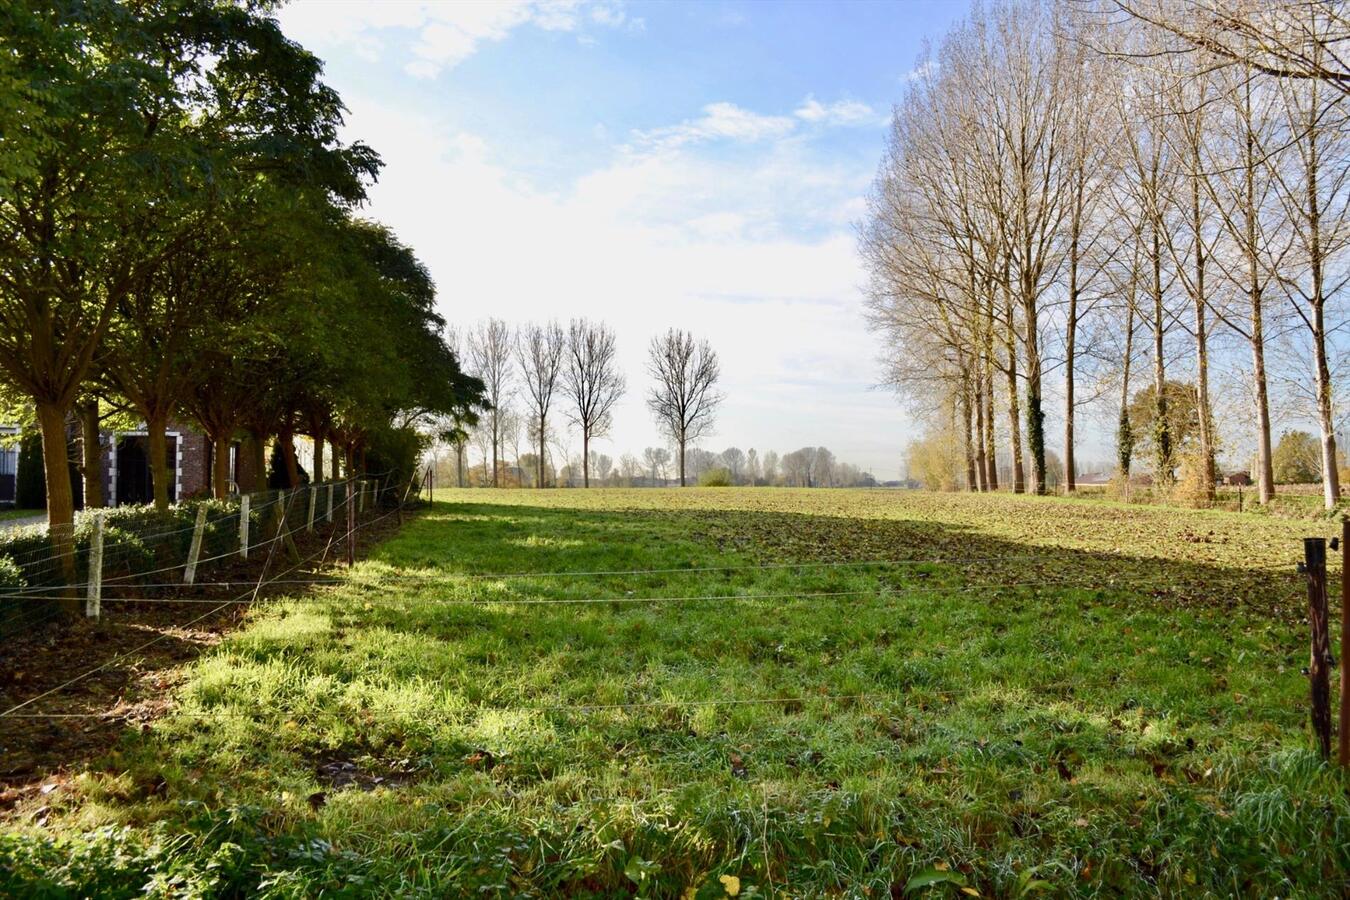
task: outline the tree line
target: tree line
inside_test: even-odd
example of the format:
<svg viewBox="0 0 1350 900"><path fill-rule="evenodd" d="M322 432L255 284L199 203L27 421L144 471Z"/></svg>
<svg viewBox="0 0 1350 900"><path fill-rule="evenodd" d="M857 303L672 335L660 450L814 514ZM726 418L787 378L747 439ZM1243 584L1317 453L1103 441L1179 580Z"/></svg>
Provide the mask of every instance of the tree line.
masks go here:
<svg viewBox="0 0 1350 900"><path fill-rule="evenodd" d="M66 428L76 419L83 432L85 503L103 503L98 434L100 418L122 411L145 421L156 506L169 503L166 426L172 417L195 422L214 445L214 491L222 497L229 487L229 444L246 435L256 473L265 471L264 444L274 440L292 483L298 483L297 433L315 440L314 476L321 477L325 444L355 472L377 455L381 466L413 466L420 448L416 426L434 416L470 418L483 386L463 373L444 335L431 276L412 250L385 227L357 216L382 163L370 146L338 139L344 111L340 97L322 81L321 61L283 34L266 5L184 0L170 4L129 4L103 0L60 0L41 4L4 3L0 16L6 51L0 55L0 387L12 405L30 408L41 434L51 538L71 569L72 487Z"/></svg>
<svg viewBox="0 0 1350 900"><path fill-rule="evenodd" d="M646 447L641 457L626 452L618 459L592 448L594 440L610 437L616 405L628 390L628 378L620 367L616 334L606 323L580 318L568 322L525 323L515 327L491 317L463 330L451 330L450 343L485 387L481 410L465 410L469 418L448 416L439 435L453 455L453 481L460 486L616 486L679 484L841 486L871 483L871 477L852 464L839 462L826 447L809 447L781 455L731 447L717 454L697 445L712 432L722 400L720 358L709 342L677 327L653 337L648 345L646 405L668 446ZM572 434L580 438L579 454L570 443Z"/></svg>
<svg viewBox="0 0 1350 900"><path fill-rule="evenodd" d="M1180 482L1199 500L1213 500L1220 457L1250 459L1259 501L1269 502L1277 490L1272 432L1281 423L1316 423L1324 501L1334 506L1340 492L1335 376L1344 353L1346 248L1350 240L1350 145L1345 127L1347 78L1336 48L1350 33L1345 4L1337 2L1249 4L1115 0L1085 3L1013 0L978 7L921 59L893 116L888 145L869 199L859 245L869 273L867 316L885 343L886 378L933 427L956 437L964 484L973 491L999 488L999 459L1009 459L1012 491L1046 491L1049 447L1060 448L1066 490L1074 491L1082 420L1093 419L1115 436L1117 478L1126 479L1145 453L1154 487L1167 492ZM1051 405L1061 414L1055 436L1046 423Z"/></svg>

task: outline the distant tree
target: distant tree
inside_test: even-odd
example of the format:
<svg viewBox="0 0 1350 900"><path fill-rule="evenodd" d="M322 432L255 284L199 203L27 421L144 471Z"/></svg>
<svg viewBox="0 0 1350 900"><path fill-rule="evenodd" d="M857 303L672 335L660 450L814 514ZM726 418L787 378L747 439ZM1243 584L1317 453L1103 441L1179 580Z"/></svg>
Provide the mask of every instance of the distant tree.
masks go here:
<svg viewBox="0 0 1350 900"><path fill-rule="evenodd" d="M585 474L583 481L583 486L589 486L589 473L593 471L602 483L608 479L613 469L613 460L609 455L592 451L584 469Z"/></svg>
<svg viewBox="0 0 1350 900"><path fill-rule="evenodd" d="M814 481L813 486L828 487L836 484L834 479L836 462L834 454L828 448L821 446L815 448L812 470Z"/></svg>
<svg viewBox="0 0 1350 900"><path fill-rule="evenodd" d="M544 464L548 416L563 368L564 355L567 350L567 340L560 326L555 321L542 325L528 324L519 330L516 341L516 350L530 405L532 435L536 438L539 450L536 487L545 487Z"/></svg>
<svg viewBox="0 0 1350 900"><path fill-rule="evenodd" d="M1132 450L1159 455L1158 436L1160 432L1165 435L1167 442L1167 462L1164 467L1170 472L1182 453L1188 452L1198 436L1199 421L1195 390L1191 384L1168 380L1164 392L1164 403L1157 403L1155 387L1151 384L1135 393L1128 409L1128 418L1135 428L1132 441ZM1165 409L1167 417L1164 430L1159 428L1155 417L1157 409Z"/></svg>
<svg viewBox="0 0 1350 900"><path fill-rule="evenodd" d="M753 486L758 482L760 475L760 462L757 451L753 447L747 451L746 460L746 476L749 484Z"/></svg>
<svg viewBox="0 0 1350 900"><path fill-rule="evenodd" d="M1304 430L1284 431L1273 453L1273 462L1275 478L1279 484L1304 484L1317 482L1321 477L1321 446L1317 438Z"/></svg>
<svg viewBox="0 0 1350 900"><path fill-rule="evenodd" d="M580 428L582 436L583 486L589 487L590 441L607 434L612 423L612 409L626 389L626 380L618 368L616 342L614 331L604 324L575 318L569 325L566 362L562 377L562 389L571 402L568 418Z"/></svg>
<svg viewBox="0 0 1350 900"><path fill-rule="evenodd" d="M737 447L729 447L721 453L722 460L728 470L732 484L740 484L742 479L746 464L746 454Z"/></svg>
<svg viewBox="0 0 1350 900"><path fill-rule="evenodd" d="M619 462L619 472L625 486L631 487L634 481L642 471L641 464L637 458L630 453L624 453Z"/></svg>
<svg viewBox="0 0 1350 900"><path fill-rule="evenodd" d="M671 455L669 450L663 447L646 447L643 454L644 461L651 474L651 478L654 486L660 480L664 481L666 473L666 467L669 463Z"/></svg>
<svg viewBox="0 0 1350 900"><path fill-rule="evenodd" d="M763 477L766 484L771 486L775 484L778 478L780 461L779 455L776 451L770 450L764 454L762 463Z"/></svg>
<svg viewBox="0 0 1350 900"><path fill-rule="evenodd" d="M711 432L716 411L724 397L716 389L721 374L717 355L706 339L696 341L692 334L672 327L665 335L653 338L649 351L649 373L655 383L648 395L648 406L659 425L671 439L677 448L679 473L681 486L686 486L686 449L690 443Z"/></svg>
<svg viewBox="0 0 1350 900"><path fill-rule="evenodd" d="M479 324L468 336L469 356L475 375L483 382L488 413L485 418L491 441L491 463L490 484L499 486L498 464L501 440L501 413L511 393L513 379L510 331L505 322L492 318Z"/></svg>
<svg viewBox="0 0 1350 900"><path fill-rule="evenodd" d="M924 488L934 491L953 491L958 489L961 480L962 454L956 434L949 428L931 429L925 437L911 442L906 451L906 460L909 477L921 483Z"/></svg>

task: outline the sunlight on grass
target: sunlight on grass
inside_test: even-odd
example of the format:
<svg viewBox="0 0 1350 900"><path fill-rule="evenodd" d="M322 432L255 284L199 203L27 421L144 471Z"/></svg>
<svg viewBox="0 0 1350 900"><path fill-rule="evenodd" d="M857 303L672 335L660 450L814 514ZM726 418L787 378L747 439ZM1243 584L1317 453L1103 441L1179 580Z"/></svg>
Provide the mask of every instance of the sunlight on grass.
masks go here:
<svg viewBox="0 0 1350 900"><path fill-rule="evenodd" d="M1350 813L1344 776L1315 760L1306 731L1305 635L1295 615L1301 584L1286 572L1254 571L1294 555L1300 525L1148 508L1137 518L1105 504L1010 498L958 498L838 491L456 492L356 566L349 581L253 609L247 626L191 668L174 714L127 738L111 762L62 796L52 818L58 833L73 836L93 824L126 823L124 854L147 852L148 829L170 826L193 837L184 851L202 867L230 839L243 866L308 894L371 878L393 893L626 893L640 880L653 894L725 896L721 875L739 877L743 896L787 886L803 895L870 889L878 897L930 864L948 864L988 894L1015 894L1031 870L1057 893L1339 893L1350 865ZM1156 539L1127 557L1125 535L1140 529L1195 535L1203 527L1207 542Z"/></svg>

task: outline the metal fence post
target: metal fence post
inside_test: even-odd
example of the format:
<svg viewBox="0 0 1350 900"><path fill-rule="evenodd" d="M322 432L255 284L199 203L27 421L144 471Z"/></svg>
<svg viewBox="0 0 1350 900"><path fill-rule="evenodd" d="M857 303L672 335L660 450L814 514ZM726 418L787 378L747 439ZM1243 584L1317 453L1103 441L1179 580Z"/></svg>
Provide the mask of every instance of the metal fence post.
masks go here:
<svg viewBox="0 0 1350 900"><path fill-rule="evenodd" d="M199 558L207 516L207 506L203 503L198 506L196 519L184 574L184 583L190 585L194 583L195 573Z"/></svg>
<svg viewBox="0 0 1350 900"><path fill-rule="evenodd" d="M1331 725L1329 676L1328 667L1330 656L1326 586L1326 540L1322 538L1304 538L1305 562L1308 580L1310 639L1310 663L1308 669L1310 685L1312 729L1318 741L1319 751L1325 760L1330 757L1330 733Z"/></svg>
<svg viewBox="0 0 1350 900"><path fill-rule="evenodd" d="M91 539L88 563L86 614L88 618L98 619L101 615L101 585L102 577L104 521L102 513L94 513L92 520L93 529Z"/></svg>
<svg viewBox="0 0 1350 900"><path fill-rule="evenodd" d="M249 539L250 499L249 494L242 494L240 500L240 556L244 559L248 559Z"/></svg>

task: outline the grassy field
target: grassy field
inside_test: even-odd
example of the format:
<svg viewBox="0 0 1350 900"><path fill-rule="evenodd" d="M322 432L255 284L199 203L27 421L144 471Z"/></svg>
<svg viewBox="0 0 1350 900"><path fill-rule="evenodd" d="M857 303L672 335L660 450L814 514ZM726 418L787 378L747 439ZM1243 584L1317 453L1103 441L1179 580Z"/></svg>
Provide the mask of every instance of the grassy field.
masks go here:
<svg viewBox="0 0 1350 900"><path fill-rule="evenodd" d="M1307 720L1305 585L1294 571L1303 535L1330 535L1338 524L1072 500L862 491L714 490L448 492L340 583L254 608L244 628L177 676L174 710L145 729L130 730L110 757L14 808L0 844L0 893L221 895L650 896L682 897L1099 894L1344 896L1350 889L1350 780L1313 753Z"/></svg>

